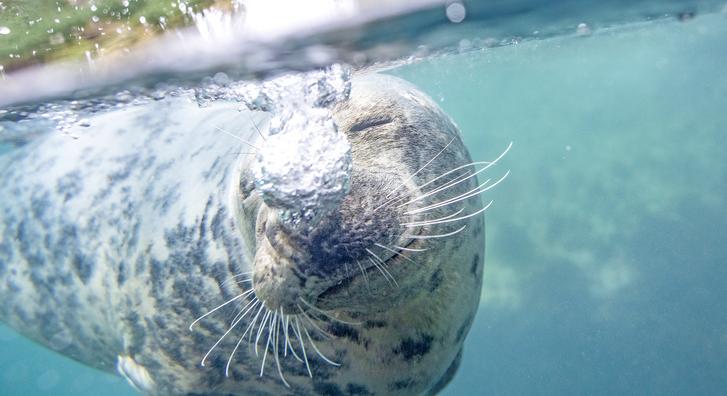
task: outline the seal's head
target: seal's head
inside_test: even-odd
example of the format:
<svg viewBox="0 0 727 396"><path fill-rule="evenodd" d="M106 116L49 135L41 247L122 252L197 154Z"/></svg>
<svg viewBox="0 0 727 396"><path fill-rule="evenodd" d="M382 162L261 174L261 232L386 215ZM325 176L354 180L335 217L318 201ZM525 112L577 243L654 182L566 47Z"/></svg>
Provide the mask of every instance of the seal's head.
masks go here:
<svg viewBox="0 0 727 396"><path fill-rule="evenodd" d="M431 259L443 236L453 236L467 226L467 221L482 208L474 169L454 124L433 101L410 85L396 78L379 75L370 75L354 80L351 97L334 108L334 122L306 130L270 136L264 141L256 165L241 177L242 212L256 215L250 237L255 246L253 276L255 294L269 310L294 315L312 307L355 314L379 312L415 298L424 291L420 284L450 263Z"/></svg>

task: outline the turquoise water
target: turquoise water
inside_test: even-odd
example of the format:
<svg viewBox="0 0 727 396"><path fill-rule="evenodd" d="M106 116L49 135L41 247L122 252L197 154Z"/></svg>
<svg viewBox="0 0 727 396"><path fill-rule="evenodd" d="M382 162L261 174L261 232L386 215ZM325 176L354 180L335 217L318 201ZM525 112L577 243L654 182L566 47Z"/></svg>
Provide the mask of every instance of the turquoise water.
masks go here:
<svg viewBox="0 0 727 396"><path fill-rule="evenodd" d="M488 214L486 270L481 308L467 341L462 367L444 394L722 394L727 387L727 246L727 171L723 144L727 130L727 18L717 13L682 22L667 20L624 27L585 37L568 36L433 58L389 71L410 81L429 93L457 122L475 159L493 159L511 140L515 144L503 165L513 170L510 178L493 193L495 204ZM3 328L0 332L0 393L14 395L135 394L122 380L93 370L47 351Z"/></svg>

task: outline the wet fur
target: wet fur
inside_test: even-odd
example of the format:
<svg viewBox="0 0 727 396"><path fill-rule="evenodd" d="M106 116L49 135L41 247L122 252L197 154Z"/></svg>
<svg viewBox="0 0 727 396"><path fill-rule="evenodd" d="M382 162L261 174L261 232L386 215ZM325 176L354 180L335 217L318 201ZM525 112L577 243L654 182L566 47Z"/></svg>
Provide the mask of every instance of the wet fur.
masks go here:
<svg viewBox="0 0 727 396"><path fill-rule="evenodd" d="M358 394L421 394L441 389L456 371L456 363L479 301L484 253L484 221L480 215L452 224L419 228L418 233L435 235L468 226L451 237L427 240L427 252L405 253L411 260L395 257L388 266L399 286L394 287L372 268L367 279L351 277L331 260L347 255L335 248L342 241L327 243L325 232L307 245L322 249L291 253L318 260L303 277L301 290L312 291L311 297L344 281L348 283L312 303L356 325L350 325L318 316L318 326L333 337L327 338L308 327L322 352L342 365L338 368L310 354L311 379L305 365L287 355L279 361L290 388L283 383L270 356L263 376L259 376L262 357L245 344L237 351L228 377L224 376L227 359L238 339L233 335L222 340L203 368L200 361L243 305L232 304L199 322L193 332L187 330L191 321L250 288L250 283L230 281L233 277L250 270L261 243L265 242L267 221L275 221L277 215L266 207L246 177L248 157L236 156L241 150L214 130L214 125L235 123L229 113L190 112L183 121L166 118L171 100L124 112L135 121L130 125L119 125L113 114L98 117L94 131L74 140L58 135L46 135L0 159L0 237L0 318L26 335L73 358L107 371L116 371L118 361L126 362L121 369L142 391L152 394ZM387 244L402 233L401 209L385 209L377 226L373 210L387 200L386 193L403 182L411 197L420 192L417 186L454 167L471 162L453 123L432 101L409 85L392 77L373 75L355 79L351 100L335 110L336 122L352 143L355 184L330 229L351 229L350 219L369 219ZM482 207L478 196L462 202L465 214ZM447 193L457 195L477 186L474 179L457 186ZM407 179L449 144L449 148L416 177ZM371 245L360 233L352 232L350 244ZM435 209L431 218L449 214L460 205ZM268 261L280 277L286 273L277 259ZM436 196L418 204L418 208L437 201ZM71 338L71 343L57 343L58 336ZM256 134L241 137L255 142Z"/></svg>

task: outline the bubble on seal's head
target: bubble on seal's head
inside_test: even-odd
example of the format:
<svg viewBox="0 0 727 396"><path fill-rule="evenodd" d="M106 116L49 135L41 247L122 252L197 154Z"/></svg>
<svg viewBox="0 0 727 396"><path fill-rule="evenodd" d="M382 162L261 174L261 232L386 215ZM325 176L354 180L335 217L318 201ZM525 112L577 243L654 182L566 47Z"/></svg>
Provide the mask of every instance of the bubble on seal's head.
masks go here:
<svg viewBox="0 0 727 396"><path fill-rule="evenodd" d="M261 193L264 201L269 207L281 210L281 219L291 227L311 226L324 215L334 209L349 192L352 163L350 143L344 134L339 132L327 109L309 108L306 112L298 111L290 115L281 131L268 137L259 151L253 169L256 187Z"/></svg>

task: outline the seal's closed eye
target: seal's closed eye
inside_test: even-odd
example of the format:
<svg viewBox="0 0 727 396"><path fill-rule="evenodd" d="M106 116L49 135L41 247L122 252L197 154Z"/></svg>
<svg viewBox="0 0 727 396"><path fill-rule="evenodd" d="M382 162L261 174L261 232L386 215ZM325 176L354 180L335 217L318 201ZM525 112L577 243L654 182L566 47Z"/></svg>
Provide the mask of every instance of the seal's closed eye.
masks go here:
<svg viewBox="0 0 727 396"><path fill-rule="evenodd" d="M392 122L393 118L388 114L374 114L374 115L365 119L358 121L351 126L350 131L353 132L357 132L373 127L387 124Z"/></svg>

